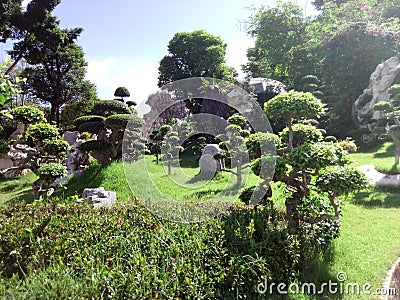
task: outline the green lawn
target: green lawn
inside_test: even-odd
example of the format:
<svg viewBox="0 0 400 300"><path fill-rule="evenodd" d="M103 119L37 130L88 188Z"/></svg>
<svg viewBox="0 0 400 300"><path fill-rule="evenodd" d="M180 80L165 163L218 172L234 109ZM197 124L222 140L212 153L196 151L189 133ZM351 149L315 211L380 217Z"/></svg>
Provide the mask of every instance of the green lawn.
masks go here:
<svg viewBox="0 0 400 300"><path fill-rule="evenodd" d="M383 144L383 145L371 150L367 152L350 154L350 158L352 159L360 165L374 165L377 170L381 172L391 174L395 174L400 173L400 166L394 167L394 155L395 151L393 142L387 142Z"/></svg>
<svg viewBox="0 0 400 300"><path fill-rule="evenodd" d="M372 285L371 291L381 287L388 270L400 254L400 187L373 187L356 193L343 200L342 211L342 223L341 236L334 242L325 256L306 268L301 278L302 282L312 282L321 284L330 280L336 281L336 275L340 272L346 272L347 279L344 283L356 283L360 285L368 283ZM212 192L219 193L223 187L232 183L231 174L225 173L217 176L214 180L195 189L171 183L171 179L167 176L163 167L155 164L152 156L147 156L145 161L128 171L127 176L136 176L140 178L147 176L153 181L158 189L169 196L184 201L192 197L201 197ZM127 183L122 162L115 162L107 166L93 165L81 176L73 178L66 184L67 189L62 188L56 191L56 195L63 197L81 194L83 188L103 186L107 190L113 190L117 192L118 201L124 201L134 197ZM30 193L30 184L36 179L32 173L19 179L0 182L0 204L19 199L29 199ZM388 142L376 152L361 153L351 154L352 159L359 165L372 164L380 168L390 166L394 159L390 151L392 146ZM377 299L377 295L348 295L325 295L325 299ZM198 174L199 170L197 164L185 163L183 169L184 173L191 176ZM312 299L317 298L305 295L290 295L291 299ZM250 173L246 186L254 184L258 178ZM185 179L184 174L178 174L176 169L172 170L178 180ZM275 196L275 200L278 207L284 207L283 201ZM146 190L146 184L141 187ZM202 183L200 180L194 184Z"/></svg>

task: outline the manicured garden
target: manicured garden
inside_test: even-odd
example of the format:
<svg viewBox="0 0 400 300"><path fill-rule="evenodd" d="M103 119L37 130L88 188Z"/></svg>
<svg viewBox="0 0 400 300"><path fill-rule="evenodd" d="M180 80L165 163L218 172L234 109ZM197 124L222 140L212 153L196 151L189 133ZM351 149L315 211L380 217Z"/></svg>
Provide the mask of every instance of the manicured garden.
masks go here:
<svg viewBox="0 0 400 300"><path fill-rule="evenodd" d="M0 295L6 299L39 298L41 294L54 299L66 298L72 295L77 298L104 297L105 295L160 299L183 297L189 294L198 297L219 298L224 297L236 299L238 295L263 299L255 291L255 287L266 278L289 283L288 278L298 283L309 282L321 284L330 280L337 282L336 273L346 272L348 282L372 285L371 291L380 287L389 267L399 254L400 242L395 237L400 235L400 207L398 187L372 187L353 194L343 199L340 237L334 240L322 254L311 247L313 236L307 236L304 241L291 239L283 226L284 204L278 195L274 200L275 206L274 213L266 208L256 212L244 206L236 205L226 213L216 218L201 223L185 224L169 222L151 214L133 199L123 173L123 163L117 161L105 167L95 163L79 177L71 179L66 185L67 189L60 189L54 192L64 200L57 198L25 207L21 198L14 193L36 179L31 173L17 180L1 182L0 189L4 197L1 213L4 217L1 229L3 256L10 250L2 266L3 274ZM118 192L118 203L115 208L95 210L81 203L76 203L75 194L79 195L86 186L101 186ZM162 182L163 168L154 164L154 156L147 156L148 161ZM343 295L343 299L377 299L371 295ZM221 176L210 182L209 190L217 189L225 176ZM290 295L294 299L312 299L312 296ZM199 168L187 167L184 172L198 172ZM363 157L367 153L356 153L353 158ZM379 161L369 159L370 164Z"/></svg>

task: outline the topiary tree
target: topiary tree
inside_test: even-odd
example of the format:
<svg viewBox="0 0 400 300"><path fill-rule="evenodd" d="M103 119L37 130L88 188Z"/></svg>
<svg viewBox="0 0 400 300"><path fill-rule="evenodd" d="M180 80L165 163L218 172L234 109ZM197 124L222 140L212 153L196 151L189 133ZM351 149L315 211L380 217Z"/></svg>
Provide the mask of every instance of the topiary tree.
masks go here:
<svg viewBox="0 0 400 300"><path fill-rule="evenodd" d="M228 172L232 173L237 176L237 182L240 187L242 180L242 170L250 166L246 163L248 160L248 152L245 143L245 139L250 135L250 131L248 129L247 121L245 117L238 115L234 115L229 117L227 121L229 124L225 129L226 133L216 137L224 142L220 142L220 147L225 150L224 157L226 157L230 160L231 164L231 168L236 168L236 171L228 169L222 169L222 171Z"/></svg>
<svg viewBox="0 0 400 300"><path fill-rule="evenodd" d="M130 154L125 159L136 160L138 156L145 147L144 141L141 135L141 128L145 123L137 114L135 110L124 103L117 100L101 100L96 103L89 115L77 118L74 123L79 132L88 132L94 134L95 140L85 142L78 148L82 151L88 152L102 164L107 164L114 160L122 157L122 149L124 141ZM129 128L126 127L129 122ZM126 138L124 139L124 133Z"/></svg>
<svg viewBox="0 0 400 300"><path fill-rule="evenodd" d="M155 155L157 165L159 162L159 155L161 155L161 146L164 139L168 132L172 131L172 127L169 125L163 125L158 129L154 129L150 135L149 137L149 141L147 145L149 150L151 154Z"/></svg>
<svg viewBox="0 0 400 300"><path fill-rule="evenodd" d="M180 145L180 140L178 134L178 132L174 131L168 131L166 134L161 146L161 153L163 154L162 159L163 162L167 164L168 174L171 174L172 168L173 163L179 158L179 154L183 149Z"/></svg>
<svg viewBox="0 0 400 300"><path fill-rule="evenodd" d="M340 215L339 203L336 199L340 196L364 187L366 183L365 175L350 166L346 151L336 143L323 141L323 134L315 126L292 122L299 121L303 118L315 118L323 114L323 104L310 93L292 91L285 94L278 95L265 104L265 110L268 115L274 114L286 120L288 126L279 134L280 138L271 134L257 133L249 136L245 142L250 151L251 167L254 173L267 181L282 182L286 187L287 193L285 203L289 230L294 233L298 232L304 224L319 224L324 228L337 228ZM278 150L276 156L261 153L259 144L264 142L274 143ZM267 178L271 170L271 166L275 166L275 172L273 178Z"/></svg>
<svg viewBox="0 0 400 300"><path fill-rule="evenodd" d="M14 148L24 153L20 161L19 165L5 170L3 174L6 178L13 178L20 175L23 169L29 169L39 177L32 185L34 193L34 199L39 199L45 193L47 193L49 186L54 180L66 173L66 167L63 160L67 157L67 152L70 147L67 141L62 140L57 127L45 122L36 123L44 116L34 107L26 107L26 109L16 109L12 112L20 121L27 122L30 120L33 124L29 125L24 136L13 144Z"/></svg>
<svg viewBox="0 0 400 300"><path fill-rule="evenodd" d="M384 121L383 124L385 124L385 129L382 133L382 128L377 127L377 135L381 137L390 136L395 144L395 160L394 165L396 168L399 164L400 158L400 84L395 84L389 88L390 99L389 102L381 101L374 105L374 110L381 113L378 121Z"/></svg>
<svg viewBox="0 0 400 300"><path fill-rule="evenodd" d="M29 124L34 124L40 122L44 122L45 120L44 112L36 106L33 105L29 106L20 106L13 109L8 113L13 117L14 121L22 123L24 126L24 134Z"/></svg>
<svg viewBox="0 0 400 300"><path fill-rule="evenodd" d="M130 93L128 89L125 87L119 87L115 90L114 95L116 97L120 97L122 102L124 102L124 97L130 97Z"/></svg>
<svg viewBox="0 0 400 300"><path fill-rule="evenodd" d="M265 111L268 116L277 116L282 118L286 120L288 131L288 140L287 151L293 148L293 119L310 118L318 118L323 112L323 105L321 101L310 93L308 92L298 92L293 90L286 93L282 93L276 96L265 104L264 107Z"/></svg>

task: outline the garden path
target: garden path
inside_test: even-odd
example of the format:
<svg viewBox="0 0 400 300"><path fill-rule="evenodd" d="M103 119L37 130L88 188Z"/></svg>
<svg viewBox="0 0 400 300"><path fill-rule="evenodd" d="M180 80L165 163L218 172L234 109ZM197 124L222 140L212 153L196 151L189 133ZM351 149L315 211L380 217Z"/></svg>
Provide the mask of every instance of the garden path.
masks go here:
<svg viewBox="0 0 400 300"><path fill-rule="evenodd" d="M364 173L367 177L370 182L374 184L381 185L400 185L400 174L395 174L391 175L382 173L376 170L374 166L372 165L363 165L358 167L360 171Z"/></svg>

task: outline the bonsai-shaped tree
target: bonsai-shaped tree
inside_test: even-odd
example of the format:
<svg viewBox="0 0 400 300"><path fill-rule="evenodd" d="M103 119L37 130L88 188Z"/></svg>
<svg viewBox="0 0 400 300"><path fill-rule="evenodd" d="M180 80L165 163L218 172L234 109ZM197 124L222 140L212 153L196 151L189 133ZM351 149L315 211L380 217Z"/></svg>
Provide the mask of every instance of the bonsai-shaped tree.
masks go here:
<svg viewBox="0 0 400 300"><path fill-rule="evenodd" d="M265 110L268 116L275 115L285 119L288 127L280 134L281 138L259 134L258 143L269 141L274 141L278 155L274 157L270 154L259 155L256 136L252 135L247 139L247 145L252 151L251 159L252 159L251 167L254 173L264 179L270 180L267 176L272 160L275 160L275 171L272 181L283 182L288 193L285 203L289 229L295 233L302 223L314 224L324 222L329 222L338 220L340 216L339 202L335 199L339 196L364 187L366 182L365 177L361 172L350 166L344 150L336 143L322 141L321 132L313 126L300 124L294 124L294 122L300 122L302 118L316 118L323 114L323 106L319 99L307 92L292 91L278 95L265 104ZM325 208L316 212L312 207L318 207ZM328 203L330 209L325 209Z"/></svg>
<svg viewBox="0 0 400 300"><path fill-rule="evenodd" d="M224 157L228 157L231 163L231 168L236 168L236 171L231 170L227 169L223 169L222 171L230 172L237 176L237 182L240 187L242 180L242 172L245 168L250 166L246 163L248 160L248 155L245 143L245 139L250 135L250 131L247 128L247 122L245 117L238 115L234 115L229 117L227 121L229 124L225 129L226 133L216 137L221 140L220 147L225 150ZM221 158L220 155L217 155L217 159Z"/></svg>
<svg viewBox="0 0 400 300"><path fill-rule="evenodd" d="M114 95L116 97L120 97L122 102L124 102L124 97L130 97L130 93L128 89L125 87L119 87L115 90Z"/></svg>
<svg viewBox="0 0 400 300"><path fill-rule="evenodd" d="M122 157L122 151L123 141L129 150L130 160L136 160L139 154L145 147L143 138L141 136L141 128L145 122L135 113L137 112L124 103L117 100L101 100L96 103L93 108L90 115L84 116L76 119L74 123L79 132L88 132L93 134L95 139L83 143L79 148L82 151L87 151L102 164L107 164L116 159ZM129 122L129 131L125 130ZM124 132L126 139L124 142Z"/></svg>
<svg viewBox="0 0 400 300"><path fill-rule="evenodd" d="M156 164L159 164L159 157L161 154L161 146L164 139L168 132L172 131L172 127L169 125L163 125L159 128L153 130L149 137L149 141L147 145L147 146L150 151L150 153L154 155L156 159Z"/></svg>
<svg viewBox="0 0 400 300"><path fill-rule="evenodd" d="M27 155L20 163L20 164L8 171L17 174L24 169L29 169L40 177L34 182L32 186L34 193L34 199L39 199L45 193L47 193L50 184L66 173L66 168L64 164L64 159L66 158L69 145L66 141L62 140L57 127L45 122L43 112L35 106L16 107L10 111L10 115L16 120L24 124L28 125L26 132L20 139L14 142L13 147L23 152Z"/></svg>
<svg viewBox="0 0 400 300"><path fill-rule="evenodd" d="M379 128L377 134L381 137L390 136L393 140L395 144L395 161L394 165L396 168L399 164L400 156L400 84L395 84L389 88L390 98L389 102L381 101L374 105L374 110L382 112L380 121L384 120L386 124L384 131Z"/></svg>
<svg viewBox="0 0 400 300"><path fill-rule="evenodd" d="M167 164L168 172L168 174L171 174L172 168L173 163L179 158L179 154L183 149L180 145L179 141L178 132L174 131L168 131L166 134L164 139L161 145L162 161Z"/></svg>

